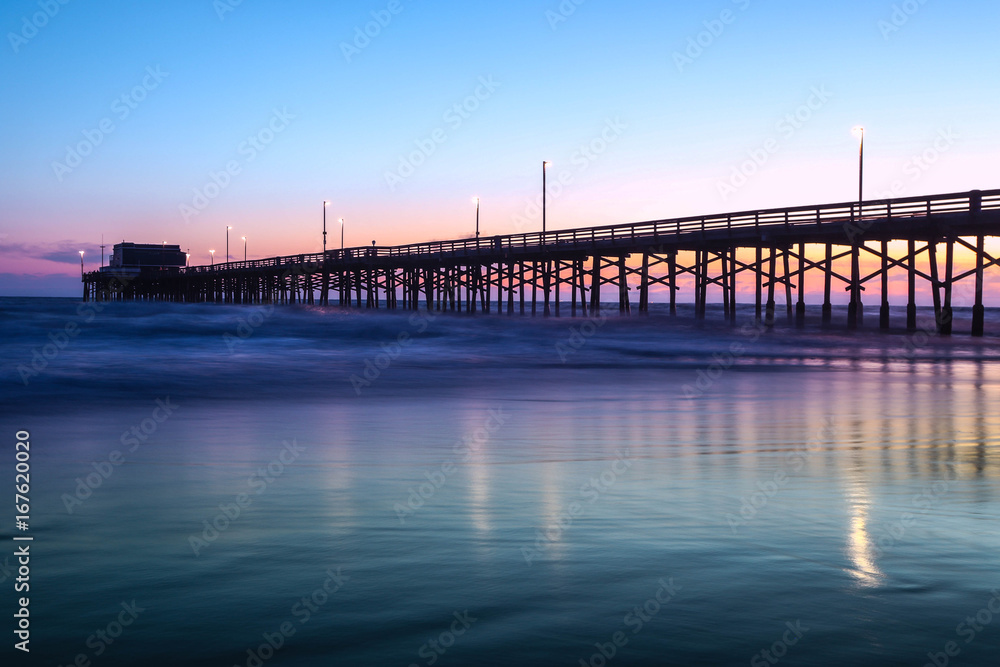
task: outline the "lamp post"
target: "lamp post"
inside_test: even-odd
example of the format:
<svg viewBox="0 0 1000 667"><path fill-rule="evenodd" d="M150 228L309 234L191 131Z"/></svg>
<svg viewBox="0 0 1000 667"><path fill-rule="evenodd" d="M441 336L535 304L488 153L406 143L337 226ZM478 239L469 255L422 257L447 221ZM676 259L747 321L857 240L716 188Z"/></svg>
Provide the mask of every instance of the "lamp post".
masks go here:
<svg viewBox="0 0 1000 667"><path fill-rule="evenodd" d="M345 222L344 218L340 218L339 220L341 228L341 249L343 252L344 246L344 230Z"/></svg>
<svg viewBox="0 0 1000 667"><path fill-rule="evenodd" d="M852 248L851 297L848 309L848 327L853 329L859 326L863 319L863 305L861 299L862 290L860 272L860 246L855 243ZM860 139L859 156L859 179L858 212L855 220L859 222L862 216L863 200L864 142L864 126L855 126L852 131Z"/></svg>
<svg viewBox="0 0 1000 667"><path fill-rule="evenodd" d="M213 249L214 250L209 250L209 251L211 255L211 266L214 267L214 258L215 250Z"/></svg>
<svg viewBox="0 0 1000 667"><path fill-rule="evenodd" d="M543 265L544 281L544 313L546 317L550 315L550 278L551 264L547 258ZM543 215L542 236L542 242L543 248L546 244L546 220L547 198L547 184L546 180L547 174L547 169L551 164L551 162L543 161L543 204L542 211Z"/></svg>
<svg viewBox="0 0 1000 667"><path fill-rule="evenodd" d="M547 196L546 175L547 169L551 164L551 162L543 161L543 224L542 228L544 242L544 235L546 231L546 210Z"/></svg>
<svg viewBox="0 0 1000 667"><path fill-rule="evenodd" d="M186 252L186 262L185 266L188 267L189 267L190 255L190 251Z"/></svg>
<svg viewBox="0 0 1000 667"><path fill-rule="evenodd" d="M323 252L325 257L327 246L327 241L326 218L326 214L327 208L330 202L324 199L323 204Z"/></svg>
<svg viewBox="0 0 1000 667"><path fill-rule="evenodd" d="M241 237L244 242L244 262L248 261L247 260L247 238L248 237L245 236Z"/></svg>
<svg viewBox="0 0 1000 667"><path fill-rule="evenodd" d="M863 201L863 184L864 162L864 136L865 128L861 126L856 126L853 130L854 134L860 138L859 159L859 196L858 194L859 204Z"/></svg>
<svg viewBox="0 0 1000 667"><path fill-rule="evenodd" d="M478 244L480 235L479 227L480 217L480 197L474 197L473 200L476 205L476 234L477 248Z"/></svg>
<svg viewBox="0 0 1000 667"><path fill-rule="evenodd" d="M84 261L83 259L84 255L84 251L79 251L79 252L81 264L81 277L85 276L84 275Z"/></svg>
<svg viewBox="0 0 1000 667"><path fill-rule="evenodd" d="M226 232L226 257L225 261L227 264L230 260L229 247L229 231L233 228L227 225Z"/></svg>

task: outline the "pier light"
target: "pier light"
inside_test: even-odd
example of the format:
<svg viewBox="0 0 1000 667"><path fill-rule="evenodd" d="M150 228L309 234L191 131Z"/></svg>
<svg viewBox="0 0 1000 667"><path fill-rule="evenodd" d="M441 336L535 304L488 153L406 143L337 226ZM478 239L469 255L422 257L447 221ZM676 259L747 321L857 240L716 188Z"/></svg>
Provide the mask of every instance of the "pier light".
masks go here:
<svg viewBox="0 0 1000 667"><path fill-rule="evenodd" d="M241 237L244 242L244 260L246 263L247 259L247 238L248 237L245 236Z"/></svg>
<svg viewBox="0 0 1000 667"><path fill-rule="evenodd" d="M190 252L187 252L186 255L186 262L185 267L189 266L190 256Z"/></svg>
<svg viewBox="0 0 1000 667"><path fill-rule="evenodd" d="M543 161L543 212L543 220L542 231L544 236L546 229L546 211L547 197L546 174L548 168L552 163L549 161Z"/></svg>
<svg viewBox="0 0 1000 667"><path fill-rule="evenodd" d="M323 227L322 231L323 239L323 252L325 256L327 246L327 241L326 218L326 210L330 203L330 201L324 200L323 203Z"/></svg>
<svg viewBox="0 0 1000 667"><path fill-rule="evenodd" d="M344 248L344 230L345 222L344 218L340 218L339 221L341 228L341 250L345 249Z"/></svg>
<svg viewBox="0 0 1000 667"><path fill-rule="evenodd" d="M84 256L84 252L83 250L79 251L79 252L81 264L81 276L83 276L84 272L84 262L83 258Z"/></svg>
<svg viewBox="0 0 1000 667"><path fill-rule="evenodd" d="M232 230L232 227L227 225L226 230L226 256L225 261L227 264L230 260L229 247L229 231Z"/></svg>
<svg viewBox="0 0 1000 667"><path fill-rule="evenodd" d="M216 251L213 249L214 250L209 250L209 251L211 255L211 264L214 268L214 255Z"/></svg>
<svg viewBox="0 0 1000 667"><path fill-rule="evenodd" d="M863 184L864 162L864 139L865 127L858 125L851 130L855 137L859 138L860 142L859 157L859 194L858 198L859 202L863 202Z"/></svg>
<svg viewBox="0 0 1000 667"><path fill-rule="evenodd" d="M480 198L477 196L473 198L473 201L476 205L476 233L477 245L480 234L479 228L480 218Z"/></svg>

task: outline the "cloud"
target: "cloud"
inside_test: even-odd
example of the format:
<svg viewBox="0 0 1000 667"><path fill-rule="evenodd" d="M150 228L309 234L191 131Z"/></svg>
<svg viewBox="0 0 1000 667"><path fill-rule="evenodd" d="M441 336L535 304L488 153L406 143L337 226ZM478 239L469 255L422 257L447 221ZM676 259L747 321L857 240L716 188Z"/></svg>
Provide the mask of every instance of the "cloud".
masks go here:
<svg viewBox="0 0 1000 667"><path fill-rule="evenodd" d="M0 234L0 256L29 259L37 259L59 263L72 264L79 264L79 250L86 245L79 242L66 240L46 243L33 244L19 243L5 243L6 234Z"/></svg>

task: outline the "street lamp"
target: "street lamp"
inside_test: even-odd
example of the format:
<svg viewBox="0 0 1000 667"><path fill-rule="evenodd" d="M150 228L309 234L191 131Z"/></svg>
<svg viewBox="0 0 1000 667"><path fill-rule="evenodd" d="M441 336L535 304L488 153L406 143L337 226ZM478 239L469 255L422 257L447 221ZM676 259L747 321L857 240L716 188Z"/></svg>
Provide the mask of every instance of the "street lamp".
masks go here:
<svg viewBox="0 0 1000 667"><path fill-rule="evenodd" d="M326 218L326 211L327 207L331 202L324 200L323 205L323 252L325 257L327 246L327 241Z"/></svg>
<svg viewBox="0 0 1000 667"><path fill-rule="evenodd" d="M226 234L226 257L225 261L227 264L230 260L229 247L229 231L233 228L227 225Z"/></svg>
<svg viewBox="0 0 1000 667"><path fill-rule="evenodd" d="M546 202L547 196L546 177L546 173L547 169L551 164L551 162L543 161L543 228L542 230L544 235L546 231Z"/></svg>
<svg viewBox="0 0 1000 667"><path fill-rule="evenodd" d="M344 246L344 230L345 222L344 218L340 218L339 220L341 227L341 249L343 252Z"/></svg>
<svg viewBox="0 0 1000 667"><path fill-rule="evenodd" d="M214 249L209 251L211 255L211 266L215 267L214 266L214 257L215 251Z"/></svg>
<svg viewBox="0 0 1000 667"><path fill-rule="evenodd" d="M864 136L865 128L861 126L857 126L853 128L853 134L860 138L859 161L859 202L863 202L863 183L864 161Z"/></svg>
<svg viewBox="0 0 1000 667"><path fill-rule="evenodd" d="M473 200L476 204L476 234L477 246L480 234L479 230L480 212L480 197L474 197Z"/></svg>
<svg viewBox="0 0 1000 667"><path fill-rule="evenodd" d="M243 235L242 239L244 242L244 262L248 261L247 260L247 237Z"/></svg>
<svg viewBox="0 0 1000 667"><path fill-rule="evenodd" d="M190 253L191 252L187 252L186 255L186 267L189 267Z"/></svg>
<svg viewBox="0 0 1000 667"><path fill-rule="evenodd" d="M863 305L861 299L861 291L865 288L861 287L859 246L855 243L851 253L852 264L851 287L850 285L851 297L848 310L848 327L854 329L862 322L863 314ZM860 221L863 216L863 183L864 161L864 126L857 126L852 129L853 134L860 138L859 157L859 187L857 220ZM888 310L883 308L884 314L882 315L883 321L888 315Z"/></svg>
<svg viewBox="0 0 1000 667"><path fill-rule="evenodd" d="M84 256L84 252L83 250L79 251L79 252L81 264L81 277L83 277L84 273L84 262L83 258Z"/></svg>

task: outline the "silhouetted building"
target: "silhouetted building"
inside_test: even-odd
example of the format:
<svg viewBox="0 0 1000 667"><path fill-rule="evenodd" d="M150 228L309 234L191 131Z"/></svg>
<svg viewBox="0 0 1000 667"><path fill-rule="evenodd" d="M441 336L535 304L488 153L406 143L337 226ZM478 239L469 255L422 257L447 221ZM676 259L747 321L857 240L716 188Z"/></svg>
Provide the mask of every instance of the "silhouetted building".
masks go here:
<svg viewBox="0 0 1000 667"><path fill-rule="evenodd" d="M155 244L139 244L122 242L113 246L113 252L109 259L109 266L101 268L103 272L123 273L134 274L155 271L175 271L186 265L187 258L186 253L182 252L179 245Z"/></svg>

